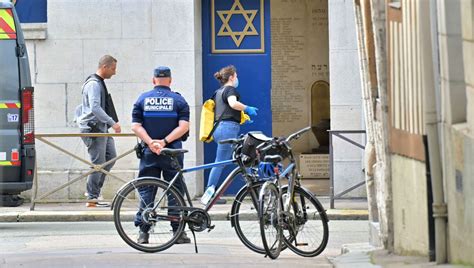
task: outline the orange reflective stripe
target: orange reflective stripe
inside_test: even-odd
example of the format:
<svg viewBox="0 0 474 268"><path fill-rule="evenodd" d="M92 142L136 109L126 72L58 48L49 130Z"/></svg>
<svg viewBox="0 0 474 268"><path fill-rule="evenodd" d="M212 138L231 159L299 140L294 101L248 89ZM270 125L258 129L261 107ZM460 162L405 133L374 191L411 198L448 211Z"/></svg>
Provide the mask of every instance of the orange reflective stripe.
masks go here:
<svg viewBox="0 0 474 268"><path fill-rule="evenodd" d="M19 103L0 103L0 109L14 109L19 108L17 109L21 108L21 104Z"/></svg>
<svg viewBox="0 0 474 268"><path fill-rule="evenodd" d="M0 166L20 166L21 164L21 162L19 161L0 161Z"/></svg>
<svg viewBox="0 0 474 268"><path fill-rule="evenodd" d="M7 107L10 108L19 108L19 104L17 103L6 103Z"/></svg>
<svg viewBox="0 0 474 268"><path fill-rule="evenodd" d="M15 27L15 25L12 10L10 9L0 9L0 16L6 23L13 32L16 32Z"/></svg>
<svg viewBox="0 0 474 268"><path fill-rule="evenodd" d="M16 39L16 29L12 11L11 9L0 9L0 39Z"/></svg>

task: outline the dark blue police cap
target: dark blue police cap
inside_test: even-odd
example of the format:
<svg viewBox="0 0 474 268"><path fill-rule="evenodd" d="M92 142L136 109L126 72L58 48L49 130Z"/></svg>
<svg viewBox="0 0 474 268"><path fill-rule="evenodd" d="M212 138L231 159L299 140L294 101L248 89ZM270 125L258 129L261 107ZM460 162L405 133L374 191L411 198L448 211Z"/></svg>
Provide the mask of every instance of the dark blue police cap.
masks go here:
<svg viewBox="0 0 474 268"><path fill-rule="evenodd" d="M171 71L169 67L164 66L160 66L156 68L155 67L154 73L154 77L160 78L165 77L171 77Z"/></svg>

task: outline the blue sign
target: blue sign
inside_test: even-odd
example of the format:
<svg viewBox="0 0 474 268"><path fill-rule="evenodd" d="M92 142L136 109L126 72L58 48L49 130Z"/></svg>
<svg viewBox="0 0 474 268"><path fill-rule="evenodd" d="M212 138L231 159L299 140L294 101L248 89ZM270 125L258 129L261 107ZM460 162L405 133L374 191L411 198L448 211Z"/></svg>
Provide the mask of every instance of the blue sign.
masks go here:
<svg viewBox="0 0 474 268"><path fill-rule="evenodd" d="M270 137L272 133L271 90L271 59L270 26L270 0L202 0L202 7L203 76L203 97L204 101L211 97L220 86L212 75L227 65L234 65L237 69L239 80L238 90L241 96L241 102L259 109L257 116L252 117L253 124L241 126L241 134L250 131L261 131ZM205 163L215 162L216 144L213 142L205 145L204 149L205 153L204 158ZM229 194L235 194L244 184L244 180L238 180L231 185L227 192ZM228 167L224 172L219 181L219 185L233 168ZM205 174L206 185L209 173L209 169Z"/></svg>
<svg viewBox="0 0 474 268"><path fill-rule="evenodd" d="M15 6L19 19L21 23L43 23L47 22L47 0L16 0Z"/></svg>

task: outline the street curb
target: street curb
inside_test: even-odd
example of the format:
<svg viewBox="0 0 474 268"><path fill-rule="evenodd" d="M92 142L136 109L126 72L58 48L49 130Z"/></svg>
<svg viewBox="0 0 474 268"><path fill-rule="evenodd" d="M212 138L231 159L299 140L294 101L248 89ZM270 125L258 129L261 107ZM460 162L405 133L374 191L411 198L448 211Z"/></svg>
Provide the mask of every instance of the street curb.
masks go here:
<svg viewBox="0 0 474 268"><path fill-rule="evenodd" d="M18 217L18 213L12 212L6 212L1 214L0 215L0 222L17 222Z"/></svg>
<svg viewBox="0 0 474 268"><path fill-rule="evenodd" d="M329 220L368 220L368 210L364 210L344 209L330 209L326 211Z"/></svg>
<svg viewBox="0 0 474 268"><path fill-rule="evenodd" d="M92 221L113 221L113 212L109 210L104 211L35 211L13 212L0 212L0 222L69 222ZM367 210L327 210L328 220L368 220L368 215ZM210 215L212 221L226 221L230 220L229 212L219 211L212 212L211 210ZM252 218L251 215L240 214L239 217L244 220Z"/></svg>
<svg viewBox="0 0 474 268"><path fill-rule="evenodd" d="M381 268L381 266L373 264L371 258L371 253L375 250L380 249L372 246L368 243L355 243L351 244L346 244L342 245L341 250L341 255L328 259L333 264L335 268L356 268L360 267L369 268Z"/></svg>

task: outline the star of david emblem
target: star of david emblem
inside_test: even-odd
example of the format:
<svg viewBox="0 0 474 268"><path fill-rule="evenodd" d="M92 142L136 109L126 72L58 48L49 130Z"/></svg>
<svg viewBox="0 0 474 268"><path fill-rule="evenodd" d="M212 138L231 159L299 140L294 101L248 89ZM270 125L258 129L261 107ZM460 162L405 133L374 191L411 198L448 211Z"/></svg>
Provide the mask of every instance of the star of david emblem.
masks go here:
<svg viewBox="0 0 474 268"><path fill-rule="evenodd" d="M227 53L265 53L265 0L211 0L211 52L216 54Z"/></svg>
<svg viewBox="0 0 474 268"><path fill-rule="evenodd" d="M258 34L253 22L257 14L258 10L245 10L239 0L235 0L230 10L221 11L217 11L217 13L223 23L218 32L216 36L230 36L238 48L240 45L246 36L257 36ZM246 25L242 31L233 31L229 23L233 15L242 15L246 21Z"/></svg>

